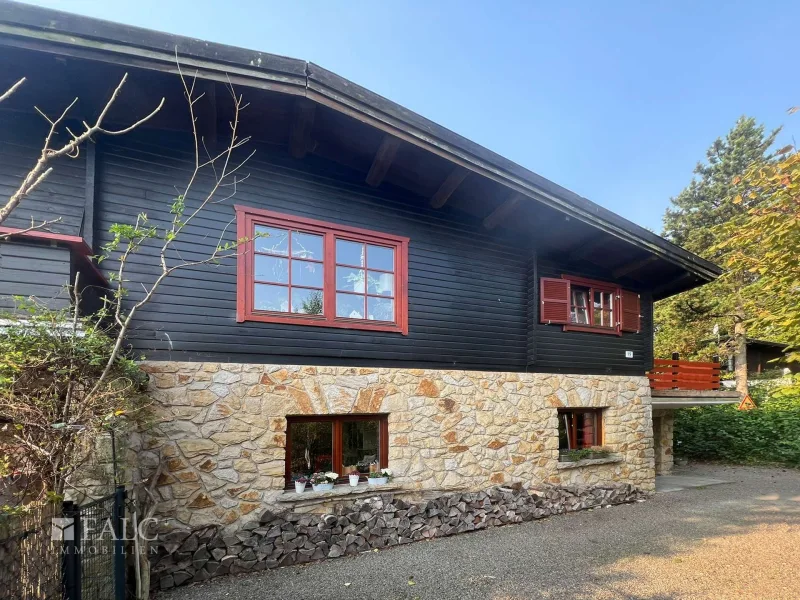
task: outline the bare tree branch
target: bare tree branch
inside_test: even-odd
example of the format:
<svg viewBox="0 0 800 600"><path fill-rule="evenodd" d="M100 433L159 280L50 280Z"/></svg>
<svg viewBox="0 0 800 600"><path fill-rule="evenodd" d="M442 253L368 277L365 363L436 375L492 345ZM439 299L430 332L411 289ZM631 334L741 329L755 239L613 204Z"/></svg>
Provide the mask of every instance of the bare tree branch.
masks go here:
<svg viewBox="0 0 800 600"><path fill-rule="evenodd" d="M4 222L23 199L39 186L53 169L48 165L51 161L62 156L77 158L80 152L80 146L97 134L102 134L115 136L127 133L140 126L158 113L163 106L165 100L163 97L157 107L146 116L129 126L119 130L110 130L103 128L103 122L105 118L117 99L128 77L127 72L122 78L92 126L84 121L84 131L79 134L74 133L71 129L65 128L72 139L59 148L51 148L51 142L59 127L71 109L78 102L78 98L74 99L54 121L36 106L37 111L50 125L40 156L36 163L24 178L17 190L11 195L5 206L0 207L0 225ZM24 78L3 95L0 100L4 99L14 92L24 80Z"/></svg>
<svg viewBox="0 0 800 600"><path fill-rule="evenodd" d="M14 94L23 84L27 80L24 76L14 84L5 92L0 96L0 102L4 101Z"/></svg>
<svg viewBox="0 0 800 600"><path fill-rule="evenodd" d="M6 240L14 236L20 236L31 232L40 230L49 231L49 227L54 224L59 222L63 219L60 217L50 220L46 220L38 224L36 224L32 218L31 222L31 226L23 229L17 230L7 233L0 233L0 241Z"/></svg>

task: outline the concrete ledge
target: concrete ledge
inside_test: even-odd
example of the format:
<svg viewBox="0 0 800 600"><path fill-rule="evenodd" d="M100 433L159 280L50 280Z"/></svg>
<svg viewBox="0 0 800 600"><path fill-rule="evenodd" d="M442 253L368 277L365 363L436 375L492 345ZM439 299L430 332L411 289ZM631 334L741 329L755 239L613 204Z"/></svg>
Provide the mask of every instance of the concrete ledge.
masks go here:
<svg viewBox="0 0 800 600"><path fill-rule="evenodd" d="M623 462L623 458L616 455L603 458L591 459L587 459L576 461L568 461L558 462L556 469L561 470L572 469L590 466L618 463Z"/></svg>
<svg viewBox="0 0 800 600"><path fill-rule="evenodd" d="M401 486L391 484L370 486L365 483L361 483L356 487L352 487L347 484L336 485L333 490L323 492L305 491L299 494L292 490L287 490L275 499L276 502L297 505L314 504L344 497L350 498L354 498L380 494L385 492L401 490Z"/></svg>
<svg viewBox="0 0 800 600"><path fill-rule="evenodd" d="M651 390L651 404L654 409L674 409L698 406L709 406L740 403L741 399L741 395L736 390Z"/></svg>

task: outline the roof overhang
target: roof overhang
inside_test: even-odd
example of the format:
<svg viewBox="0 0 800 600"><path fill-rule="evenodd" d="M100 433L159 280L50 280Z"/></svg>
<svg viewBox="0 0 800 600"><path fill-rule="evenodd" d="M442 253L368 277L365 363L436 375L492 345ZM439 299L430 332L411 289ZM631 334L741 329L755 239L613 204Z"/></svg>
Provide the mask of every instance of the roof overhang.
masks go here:
<svg viewBox="0 0 800 600"><path fill-rule="evenodd" d="M739 392L728 390L651 390L651 404L653 409L675 409L704 406L710 406L740 403L742 398Z"/></svg>
<svg viewBox="0 0 800 600"><path fill-rule="evenodd" d="M527 198L534 200L679 267L686 274L653 293L658 298L713 280L723 272L719 267L600 206L405 108L310 62L164 33L4 0L0 0L0 44L139 68L177 73L176 51L185 70L195 71L200 78L306 97L499 183Z"/></svg>

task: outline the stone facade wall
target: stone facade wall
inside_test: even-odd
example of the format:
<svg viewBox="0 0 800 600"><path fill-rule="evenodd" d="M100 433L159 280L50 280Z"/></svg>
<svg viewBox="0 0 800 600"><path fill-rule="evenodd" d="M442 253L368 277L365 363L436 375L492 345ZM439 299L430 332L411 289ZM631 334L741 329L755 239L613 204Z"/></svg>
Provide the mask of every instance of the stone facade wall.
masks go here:
<svg viewBox="0 0 800 600"><path fill-rule="evenodd" d="M656 475L668 475L673 470L674 414L674 410L655 410L653 414L654 448L655 470Z"/></svg>
<svg viewBox="0 0 800 600"><path fill-rule="evenodd" d="M642 500L647 495L628 484L613 484L584 488L547 487L537 491L496 487L481 492L449 493L411 504L391 493L377 494L338 507L332 514L313 514L264 512L257 521L250 521L235 532L224 533L219 525L202 526L191 531L174 531L166 534L151 559L151 587L161 590L222 575L249 572L331 558L418 541L484 529L490 527L539 519L555 514Z"/></svg>
<svg viewBox="0 0 800 600"><path fill-rule="evenodd" d="M150 373L157 424L144 439L138 461L145 470L162 465L157 488L161 499L157 512L163 527L191 528L216 523L234 531L267 509L275 509L283 492L287 415L388 413L389 465L396 475L392 483L407 491L485 490L494 485L518 483L526 487L544 484L585 485L613 482L626 483L646 492L654 489L654 453L649 389L646 377L557 375L553 374L297 366L185 362L145 362L142 367ZM618 462L568 469L558 469L557 407L603 407L604 444L620 457ZM318 505L307 510L328 511L332 505Z"/></svg>

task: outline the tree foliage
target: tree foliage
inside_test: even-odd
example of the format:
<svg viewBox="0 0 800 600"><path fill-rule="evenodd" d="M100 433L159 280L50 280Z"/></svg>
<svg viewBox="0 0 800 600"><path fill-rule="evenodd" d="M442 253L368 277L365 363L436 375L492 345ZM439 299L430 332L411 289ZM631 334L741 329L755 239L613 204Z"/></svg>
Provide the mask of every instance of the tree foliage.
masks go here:
<svg viewBox="0 0 800 600"><path fill-rule="evenodd" d="M714 249L725 255L725 266L732 275L749 281L745 291L751 324L765 333L789 344L789 360L800 361L800 154L794 146L787 146L778 151L778 159L765 164L755 164L745 172L740 185L746 190L732 200L738 205L747 207L746 211L718 228L719 241Z"/></svg>
<svg viewBox="0 0 800 600"><path fill-rule="evenodd" d="M726 136L715 141L706 153L706 162L696 165L694 179L672 202L664 217L664 235L672 241L717 264L726 264L734 248L719 244L728 233L721 227L745 214L762 200L758 195L752 196L751 182L742 178L748 168L769 166L774 159L767 152L779 130L768 132L752 118L741 117ZM679 352L688 358L708 359L713 354L727 355L744 351L745 324L757 299L748 297L749 286L753 279L753 274L737 270L724 276L712 283L657 303L654 316L656 330L655 356L667 357L673 352ZM726 344L717 344L715 340L727 335L732 340ZM748 202L735 201L747 196Z"/></svg>
<svg viewBox="0 0 800 600"><path fill-rule="evenodd" d="M88 393L98 382L112 354L115 340L103 323L103 313L92 319L79 316L76 309L53 310L40 303L18 299L18 311L3 315L3 334L0 338L0 421L4 423L0 437L0 463L4 482L13 488L4 490L3 496L16 494L22 502L42 498L50 492L61 496L76 471L85 465L95 451L98 437L113 430L121 430L145 420L147 402L143 393L148 379L134 361L119 355L113 358L111 371L94 394Z"/></svg>

